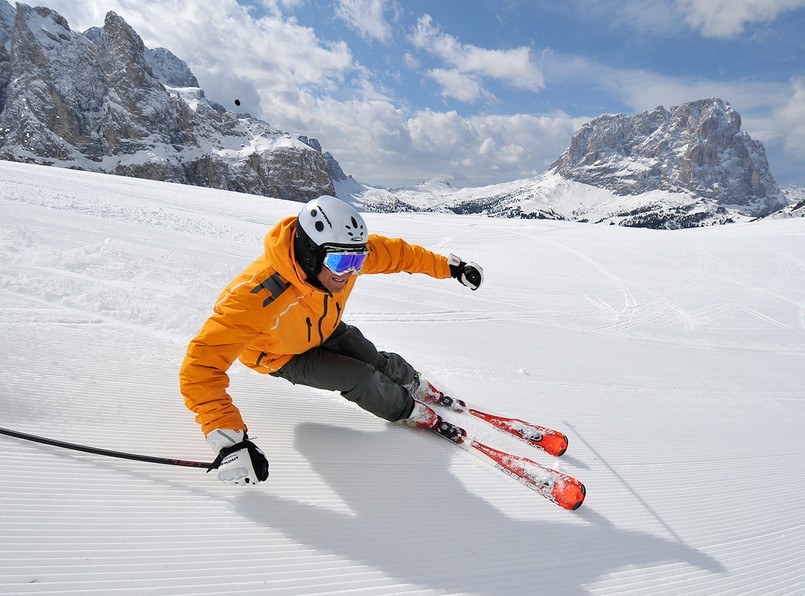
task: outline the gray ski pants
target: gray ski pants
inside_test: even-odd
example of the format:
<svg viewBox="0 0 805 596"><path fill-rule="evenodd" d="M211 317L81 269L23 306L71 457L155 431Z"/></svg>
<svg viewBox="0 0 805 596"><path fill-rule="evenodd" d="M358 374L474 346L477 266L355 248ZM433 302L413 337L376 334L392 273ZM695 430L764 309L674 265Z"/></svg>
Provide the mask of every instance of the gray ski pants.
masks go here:
<svg viewBox="0 0 805 596"><path fill-rule="evenodd" d="M339 391L342 396L375 415L389 421L395 421L409 417L415 402L403 386L412 382L416 374L415 369L398 354L378 351L372 342L365 338L358 328L341 322L334 332L322 345L295 356L273 375L294 383L321 389Z"/></svg>

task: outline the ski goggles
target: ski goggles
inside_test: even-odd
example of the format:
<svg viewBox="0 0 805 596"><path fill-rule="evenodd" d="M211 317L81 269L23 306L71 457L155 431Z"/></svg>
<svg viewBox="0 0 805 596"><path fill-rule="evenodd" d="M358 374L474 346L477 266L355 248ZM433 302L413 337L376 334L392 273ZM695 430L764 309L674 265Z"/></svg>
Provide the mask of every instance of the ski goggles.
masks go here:
<svg viewBox="0 0 805 596"><path fill-rule="evenodd" d="M339 275L349 272L358 273L362 267L368 253L364 251L359 253L353 252L330 252L325 255L323 265L333 273Z"/></svg>

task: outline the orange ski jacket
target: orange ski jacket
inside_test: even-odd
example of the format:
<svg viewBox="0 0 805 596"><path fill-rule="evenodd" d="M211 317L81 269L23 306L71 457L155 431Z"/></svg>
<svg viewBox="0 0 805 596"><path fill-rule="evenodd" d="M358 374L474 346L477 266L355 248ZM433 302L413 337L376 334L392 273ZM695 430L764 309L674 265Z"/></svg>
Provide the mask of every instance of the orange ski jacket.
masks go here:
<svg viewBox="0 0 805 596"><path fill-rule="evenodd" d="M259 373L274 373L293 357L325 342L340 322L349 296L359 275L397 272L422 273L441 279L450 277L448 259L419 246L373 234L369 235L367 245L369 253L359 274L351 276L344 289L336 295L305 282L305 276L295 258L293 240L297 219L294 215L279 222L264 238L265 252L229 284L216 301L213 314L190 343L180 371L180 387L187 407L193 412L205 435L217 428L248 430L228 391L229 383L228 370L236 358Z"/></svg>

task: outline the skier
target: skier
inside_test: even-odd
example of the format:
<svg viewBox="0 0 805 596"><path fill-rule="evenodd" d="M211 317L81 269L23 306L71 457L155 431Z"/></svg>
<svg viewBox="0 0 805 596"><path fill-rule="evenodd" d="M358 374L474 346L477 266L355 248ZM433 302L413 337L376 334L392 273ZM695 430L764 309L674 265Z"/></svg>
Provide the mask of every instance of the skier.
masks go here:
<svg viewBox="0 0 805 596"><path fill-rule="evenodd" d="M340 320L358 275L397 272L422 273L441 279L452 277L476 291L483 281L483 268L452 255L445 257L406 242L369 233L364 220L354 208L335 197L324 195L305 204L297 215L282 220L264 237L265 252L227 286L214 306L214 313L190 343L180 373L180 385L187 407L193 412L217 458L219 480L234 484L254 484L268 478L268 463L263 452L248 438L247 427L227 391L229 384L227 371L236 358L253 370L315 388L339 391L345 398L385 420L436 429L443 421L431 408L414 399L420 386L426 385L412 366L399 354L380 351L355 327Z"/></svg>

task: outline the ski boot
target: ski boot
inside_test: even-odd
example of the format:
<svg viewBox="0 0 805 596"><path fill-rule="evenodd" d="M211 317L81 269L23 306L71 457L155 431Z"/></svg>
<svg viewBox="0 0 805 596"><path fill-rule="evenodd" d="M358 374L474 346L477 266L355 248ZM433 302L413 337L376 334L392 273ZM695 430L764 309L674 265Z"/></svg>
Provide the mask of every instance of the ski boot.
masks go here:
<svg viewBox="0 0 805 596"><path fill-rule="evenodd" d="M431 404L436 404L454 411L461 412L465 411L466 405L463 401L449 397L435 387L418 373L410 384L405 386L409 393L415 400Z"/></svg>
<svg viewBox="0 0 805 596"><path fill-rule="evenodd" d="M409 417L399 422L412 427L426 428L448 439L455 443L462 443L466 434L465 430L444 420L429 406L419 401L415 400L414 409Z"/></svg>

